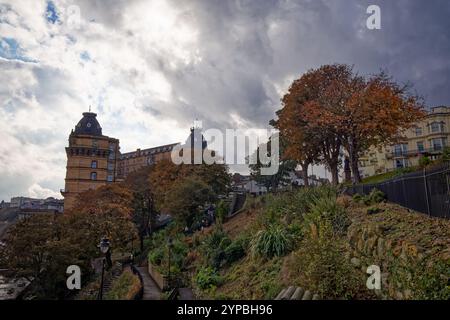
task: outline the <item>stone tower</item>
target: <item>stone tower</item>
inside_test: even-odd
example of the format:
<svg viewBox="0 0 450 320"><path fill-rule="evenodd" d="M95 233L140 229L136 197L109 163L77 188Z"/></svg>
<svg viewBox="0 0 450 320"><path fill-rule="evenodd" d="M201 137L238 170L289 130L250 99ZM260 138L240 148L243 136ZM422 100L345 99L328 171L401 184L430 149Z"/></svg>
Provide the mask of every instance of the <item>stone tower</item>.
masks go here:
<svg viewBox="0 0 450 320"><path fill-rule="evenodd" d="M66 147L67 161L65 184L65 189L60 191L64 198L64 209L67 210L73 207L78 194L82 192L97 188L108 183L112 183L116 180L117 172L117 161L120 155L119 140L102 135L102 129L96 118L97 114L90 112L84 112L83 116L69 136L69 146Z"/></svg>

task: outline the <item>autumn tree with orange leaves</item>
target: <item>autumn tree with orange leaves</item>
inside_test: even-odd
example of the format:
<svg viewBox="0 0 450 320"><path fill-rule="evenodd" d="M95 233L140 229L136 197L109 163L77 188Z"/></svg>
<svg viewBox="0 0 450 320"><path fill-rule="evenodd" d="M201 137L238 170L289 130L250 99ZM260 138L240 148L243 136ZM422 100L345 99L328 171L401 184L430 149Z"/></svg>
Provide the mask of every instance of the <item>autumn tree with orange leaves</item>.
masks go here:
<svg viewBox="0 0 450 320"><path fill-rule="evenodd" d="M148 180L149 184L153 186L153 191L155 195L157 210L166 211L176 215L178 210L174 209L174 197L170 194L177 191L190 189L184 183L186 179L191 182L195 180L200 185L206 184L211 190L210 202L214 202L218 196L227 194L231 181L231 177L228 172L228 168L226 165L218 164L207 165L203 164L194 165L184 164L177 165L169 160L162 160L153 167ZM185 207L191 207L186 198Z"/></svg>
<svg viewBox="0 0 450 320"><path fill-rule="evenodd" d="M353 182L358 184L361 180L358 165L360 155L370 146L391 143L397 139L401 130L409 128L424 115L422 102L420 98L409 93L410 86L400 86L383 72L373 76L366 78L354 73L352 67L345 65L324 65L318 69L309 71L299 79L295 80L282 100L282 109L277 112L278 119L272 122L287 142L288 146L284 155L298 161L303 161L304 167L308 165L308 158L321 162L331 171L333 184L337 184L342 152L345 148L349 156L352 172Z"/></svg>

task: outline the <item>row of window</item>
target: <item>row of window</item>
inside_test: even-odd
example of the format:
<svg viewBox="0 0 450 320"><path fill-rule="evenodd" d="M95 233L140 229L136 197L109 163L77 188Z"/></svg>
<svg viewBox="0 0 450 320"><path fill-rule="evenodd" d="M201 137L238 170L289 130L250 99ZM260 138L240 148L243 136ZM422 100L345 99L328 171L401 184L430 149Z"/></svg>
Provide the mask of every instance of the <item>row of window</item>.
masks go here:
<svg viewBox="0 0 450 320"><path fill-rule="evenodd" d="M115 159L115 152L100 151L100 150L93 149L75 148L71 148L69 153L73 156L79 156L77 155L86 156L91 156L104 157L109 156L107 157L111 160Z"/></svg>
<svg viewBox="0 0 450 320"><path fill-rule="evenodd" d="M95 169L99 166L96 165L98 165L96 160L92 160L94 161L91 161L91 168ZM107 168L110 171L114 170L114 164L112 163L108 163Z"/></svg>
<svg viewBox="0 0 450 320"><path fill-rule="evenodd" d="M437 133L445 131L444 130L444 123L442 122L434 122L429 125L429 132L433 133ZM415 127L415 132L416 136L420 136L423 135L423 131L421 127L417 127L416 129Z"/></svg>
<svg viewBox="0 0 450 320"><path fill-rule="evenodd" d="M90 177L91 180L96 181L97 179L97 172L91 172ZM108 175L107 176L107 181L109 182L113 182L114 178L113 180L113 176L114 175L110 174Z"/></svg>
<svg viewBox="0 0 450 320"><path fill-rule="evenodd" d="M430 143L432 151L442 151L445 146L445 139L441 138L430 139ZM404 143L406 144L399 144L394 146L394 155L396 156L400 156L405 155L408 151L408 144ZM417 141L417 149L420 153L425 151L425 146L423 141L419 141L418 143Z"/></svg>
<svg viewBox="0 0 450 320"><path fill-rule="evenodd" d="M158 153L171 151L173 147L171 146L164 146L166 147L161 147L153 149L142 151L138 154L138 152L134 152L129 154L122 155L121 159L128 159L138 157L144 155L144 156L151 155Z"/></svg>

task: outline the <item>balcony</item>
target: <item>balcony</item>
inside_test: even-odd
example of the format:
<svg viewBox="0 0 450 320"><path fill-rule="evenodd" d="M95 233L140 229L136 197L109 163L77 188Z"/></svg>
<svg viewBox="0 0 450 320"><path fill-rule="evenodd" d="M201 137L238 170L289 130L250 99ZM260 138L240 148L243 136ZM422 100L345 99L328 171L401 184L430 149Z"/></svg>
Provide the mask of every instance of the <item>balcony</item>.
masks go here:
<svg viewBox="0 0 450 320"><path fill-rule="evenodd" d="M400 151L396 151L388 153L387 154L387 158L390 159L395 158L399 158L416 157L421 155L440 154L443 152L444 146L436 146L432 148L427 148L419 150Z"/></svg>

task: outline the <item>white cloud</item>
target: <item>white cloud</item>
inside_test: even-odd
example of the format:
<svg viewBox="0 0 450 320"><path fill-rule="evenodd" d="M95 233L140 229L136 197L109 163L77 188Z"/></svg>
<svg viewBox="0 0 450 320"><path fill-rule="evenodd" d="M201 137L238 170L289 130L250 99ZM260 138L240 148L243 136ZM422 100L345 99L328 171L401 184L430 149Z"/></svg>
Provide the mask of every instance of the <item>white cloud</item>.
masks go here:
<svg viewBox="0 0 450 320"><path fill-rule="evenodd" d="M65 150L68 134L91 104L106 135L120 138L122 152L167 143L184 141L194 119L203 120L204 128L265 127L280 105L279 100L292 80L308 69L324 63L345 62L353 64L363 72L374 72L383 67L388 67L403 80L414 79L441 103L447 103L450 65L448 54L450 48L449 29L443 22L431 24L415 12L426 12L428 16L441 16L444 22L450 8L448 2L437 0L437 5L426 4L418 11L416 3L380 1L383 10L384 32L376 34L361 31L366 9L360 2L344 0L291 1L283 0L249 1L107 0L54 0L58 21L53 24L46 20L47 0L3 0L0 7L0 200L16 195L55 194L64 186ZM81 13L78 28L73 28L68 19L68 7L78 5ZM14 59L1 52L17 52ZM14 39L16 48L4 39ZM428 64L423 64L423 57L427 57Z"/></svg>

